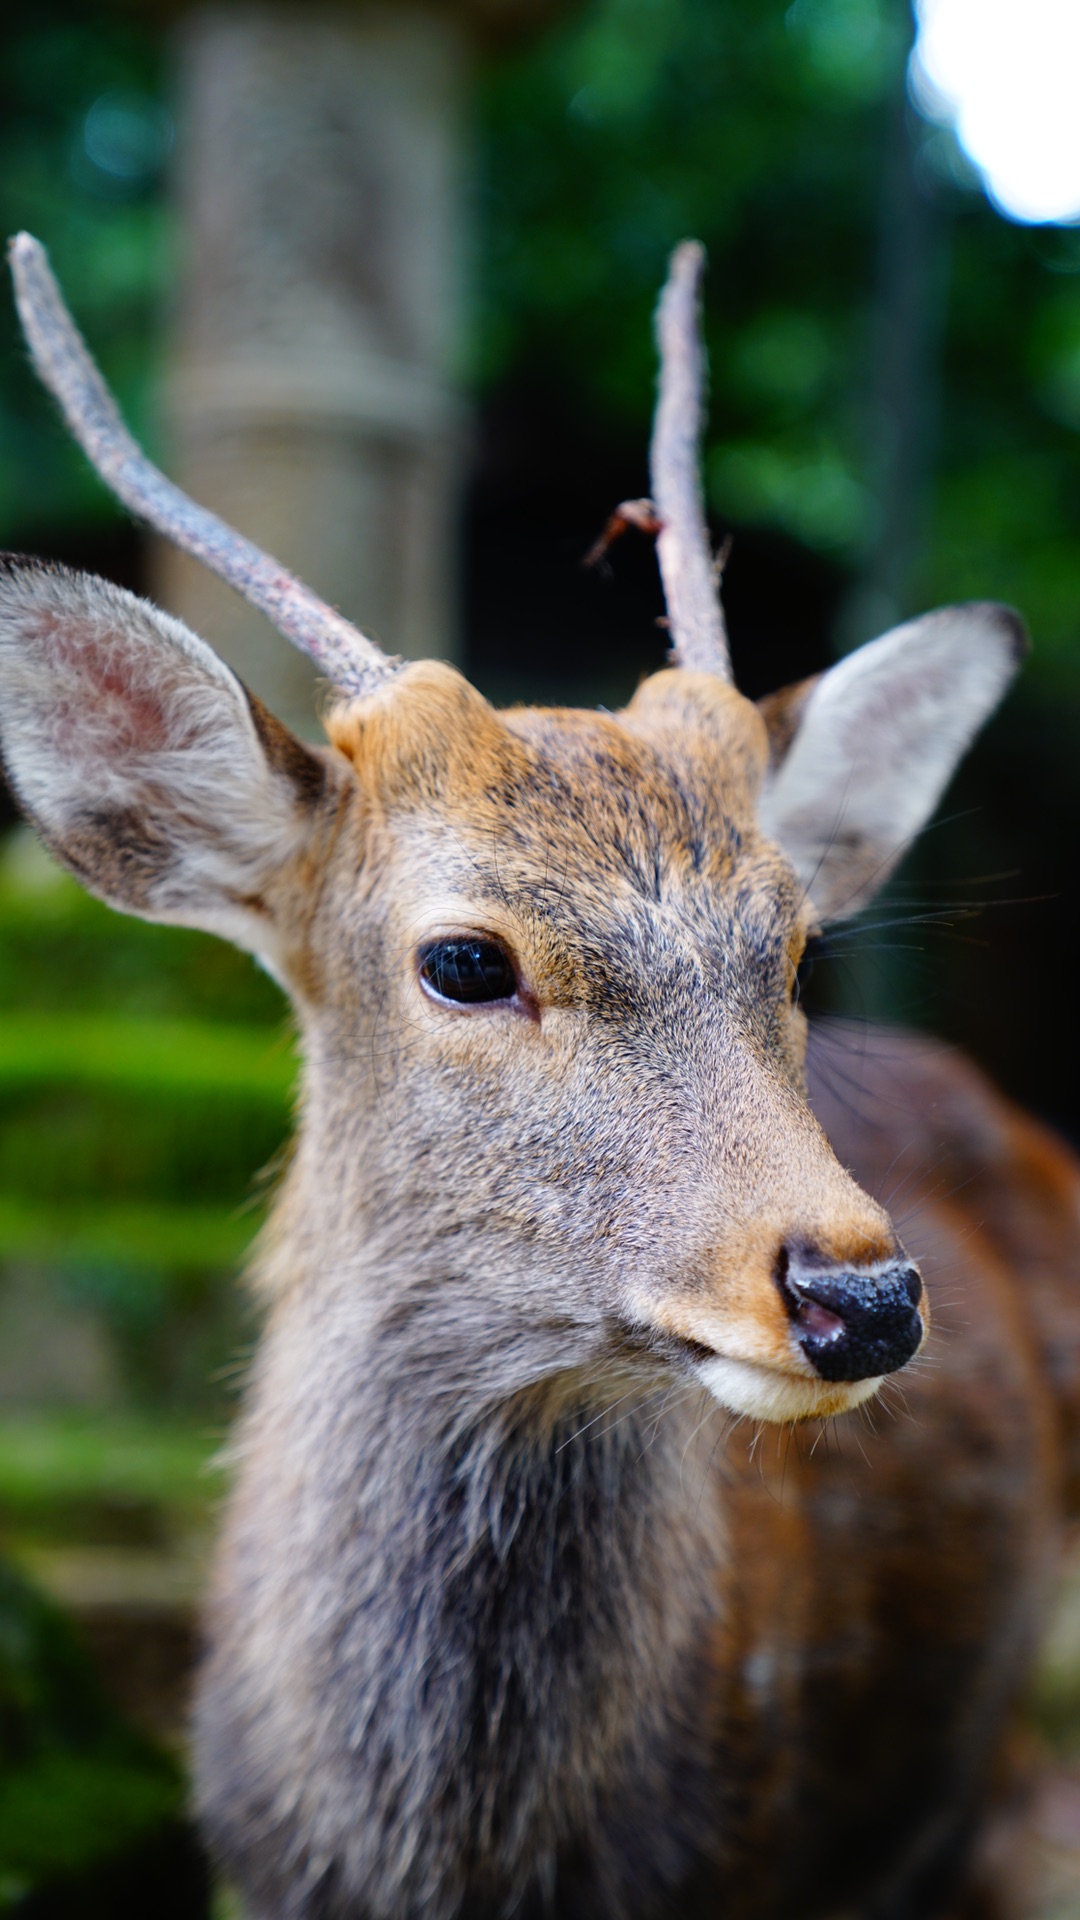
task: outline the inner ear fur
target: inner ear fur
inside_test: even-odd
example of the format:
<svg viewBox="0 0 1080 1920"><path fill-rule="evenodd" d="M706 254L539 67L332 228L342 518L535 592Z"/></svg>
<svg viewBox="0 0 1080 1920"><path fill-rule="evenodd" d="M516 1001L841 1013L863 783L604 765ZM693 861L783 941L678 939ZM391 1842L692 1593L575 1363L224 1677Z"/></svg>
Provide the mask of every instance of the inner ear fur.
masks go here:
<svg viewBox="0 0 1080 1920"><path fill-rule="evenodd" d="M994 603L973 603L939 610L900 626L844 658L828 672L785 689L759 704L770 735L770 767L759 804L762 823L790 857L820 920L847 917L859 911L879 889L933 813L963 753L1000 699L1028 649L1025 628L1014 610Z"/></svg>
<svg viewBox="0 0 1080 1920"><path fill-rule="evenodd" d="M782 688L758 700L756 705L765 723L769 752L768 772L770 776L776 772L790 749L809 698L822 676L818 674Z"/></svg>
<svg viewBox="0 0 1080 1920"><path fill-rule="evenodd" d="M335 782L334 756L308 747L277 721L197 635L147 602L99 578L19 556L0 559L0 752L16 796L51 850L90 890L123 911L218 932L274 962L279 942L271 898L274 880L303 848Z"/></svg>

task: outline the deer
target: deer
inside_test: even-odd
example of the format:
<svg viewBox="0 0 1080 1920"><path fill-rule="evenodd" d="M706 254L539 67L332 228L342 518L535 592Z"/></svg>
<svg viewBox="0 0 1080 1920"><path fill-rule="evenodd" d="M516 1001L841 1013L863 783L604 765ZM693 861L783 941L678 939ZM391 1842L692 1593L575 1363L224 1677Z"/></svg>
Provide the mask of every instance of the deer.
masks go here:
<svg viewBox="0 0 1080 1920"><path fill-rule="evenodd" d="M312 657L335 691L322 747L294 738L184 624L112 583L33 558L7 556L0 572L0 750L14 793L47 847L88 889L123 912L209 930L254 954L290 994L304 1051L297 1140L252 1272L264 1320L231 1450L232 1480L206 1606L193 1724L195 1799L207 1844L253 1920L918 1920L1015 1912L1005 1840L1016 1791L1014 1720L1038 1633L1065 1505L1080 1483L1080 1171L1068 1151L955 1052L897 1030L808 1029L797 982L806 941L871 898L937 804L958 760L1009 684L1027 643L1017 615L984 602L928 612L756 706L736 690L700 486L702 248L678 247L659 308L660 386L651 453L651 505L672 650L621 712L493 707L448 663L398 661L162 476L129 436L34 239L11 245L18 310L36 367L106 484L128 508L223 575ZM885 1206L886 1190L903 1191L909 1248Z"/></svg>

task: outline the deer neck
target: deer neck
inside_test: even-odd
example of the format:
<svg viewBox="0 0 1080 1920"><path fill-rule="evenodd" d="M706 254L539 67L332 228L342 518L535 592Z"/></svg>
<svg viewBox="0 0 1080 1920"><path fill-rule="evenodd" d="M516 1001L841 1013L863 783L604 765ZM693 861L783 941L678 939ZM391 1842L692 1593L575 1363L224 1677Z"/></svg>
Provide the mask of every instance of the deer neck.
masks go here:
<svg viewBox="0 0 1080 1920"><path fill-rule="evenodd" d="M624 1888L611 1912L630 1912L627 1876L655 1874L657 1820L669 1828L668 1868L688 1872L705 1825L686 1728L703 1727L696 1764L703 1784L708 1766L704 1675L719 1602L722 1529L713 1480L688 1444L703 1414L700 1396L625 1374L603 1380L554 1360L567 1334L539 1329L532 1341L490 1322L484 1346L457 1341L444 1292L425 1316L426 1287L406 1287L393 1310L366 1315L346 1289L331 1290L322 1274L318 1288L298 1289L274 1316L248 1418L248 1441L220 1571L212 1638L216 1655L204 1687L204 1795L215 1823L228 1793L213 1769L214 1719L225 1718L220 1748L234 1752L239 1728L257 1731L243 1779L280 1764L282 1778L257 1784L259 1805L285 1803L299 1779L324 1824L328 1807L342 1810L327 1855L346 1895L349 1885L376 1889L371 1914L503 1911L508 1897L537 1898L538 1877L563 1887L567 1859L583 1850ZM610 1910L598 1880L589 1895L598 1914ZM651 1837L637 1858L634 1833Z"/></svg>

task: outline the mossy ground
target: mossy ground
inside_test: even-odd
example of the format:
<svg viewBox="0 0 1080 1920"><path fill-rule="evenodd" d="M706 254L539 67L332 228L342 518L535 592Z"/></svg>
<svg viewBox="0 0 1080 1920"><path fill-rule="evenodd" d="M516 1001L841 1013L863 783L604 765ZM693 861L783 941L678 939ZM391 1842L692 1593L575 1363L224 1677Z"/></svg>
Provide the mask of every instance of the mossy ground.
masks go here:
<svg viewBox="0 0 1080 1920"><path fill-rule="evenodd" d="M259 1174L279 1156L288 1135L294 1062L283 999L251 963L209 939L121 919L85 896L18 830L0 851L0 1679L0 1911L26 1920L203 1918L210 1898L206 1870L186 1820L182 1742L184 1672L193 1648L194 1601L221 1477L210 1464L222 1440L252 1332L238 1273L266 1206Z"/></svg>

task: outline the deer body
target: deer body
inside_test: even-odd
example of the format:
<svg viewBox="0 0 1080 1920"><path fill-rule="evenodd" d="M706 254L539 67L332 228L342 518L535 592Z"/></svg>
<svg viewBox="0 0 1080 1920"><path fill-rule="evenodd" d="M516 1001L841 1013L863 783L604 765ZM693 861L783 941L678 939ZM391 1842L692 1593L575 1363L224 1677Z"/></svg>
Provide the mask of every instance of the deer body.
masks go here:
<svg viewBox="0 0 1080 1920"><path fill-rule="evenodd" d="M185 627L99 580L11 557L0 568L0 748L15 791L48 845L93 890L123 910L214 930L256 953L292 995L306 1057L298 1145L256 1268L267 1320L236 1445L236 1481L211 1594L196 1720L198 1793L206 1831L257 1920L836 1920L931 1920L970 1882L1032 1636L1063 1483L1080 1480L1076 1166L965 1070L890 1039L846 1050L835 1033L809 1061L796 972L808 935L867 901L927 815L1023 650L1016 616L981 604L924 616L757 708L732 687L692 464L699 369L692 341L699 253L681 249L661 311L664 363L653 478L678 665L647 680L623 714L493 709L448 666L397 667L273 563L167 487L126 436L33 241L13 244L20 310L39 366L83 443L124 499L237 583L329 668L343 694L321 751L292 738ZM858 1411L928 1340L928 1362L872 1427ZM914 1264L879 1196L899 1184L913 1213ZM981 1231L932 1170L944 1153L980 1206Z"/></svg>

